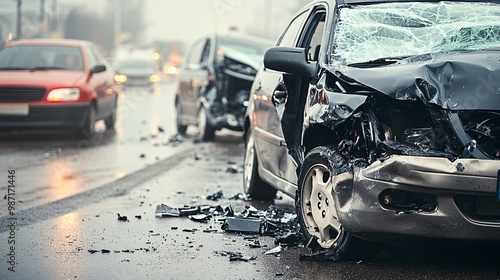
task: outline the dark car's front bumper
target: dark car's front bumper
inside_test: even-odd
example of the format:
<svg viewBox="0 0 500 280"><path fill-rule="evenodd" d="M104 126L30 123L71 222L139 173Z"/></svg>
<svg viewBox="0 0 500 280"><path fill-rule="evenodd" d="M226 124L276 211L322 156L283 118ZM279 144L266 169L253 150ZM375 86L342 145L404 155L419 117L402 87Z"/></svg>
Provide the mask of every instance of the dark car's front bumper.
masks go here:
<svg viewBox="0 0 500 280"><path fill-rule="evenodd" d="M0 129L24 129L47 128L82 128L88 116L90 104L86 103L83 104L49 105L33 105L29 106L29 110L27 115L16 115L0 114Z"/></svg>
<svg viewBox="0 0 500 280"><path fill-rule="evenodd" d="M459 159L453 162L443 158L394 155L383 161L377 161L365 168L355 168L354 175L347 173L336 176L337 188L334 192L337 202L337 212L342 225L349 231L368 238L393 237L393 235L438 238L489 240L500 240L500 201L496 200L497 182L497 173L500 168L500 160ZM392 202L392 194L410 197L413 203L400 204Z"/></svg>
<svg viewBox="0 0 500 280"><path fill-rule="evenodd" d="M243 129L243 116L229 113L223 113L225 114L215 116L213 115L208 118L210 118L210 122L212 126L218 129L223 128L225 128L236 131L242 131Z"/></svg>

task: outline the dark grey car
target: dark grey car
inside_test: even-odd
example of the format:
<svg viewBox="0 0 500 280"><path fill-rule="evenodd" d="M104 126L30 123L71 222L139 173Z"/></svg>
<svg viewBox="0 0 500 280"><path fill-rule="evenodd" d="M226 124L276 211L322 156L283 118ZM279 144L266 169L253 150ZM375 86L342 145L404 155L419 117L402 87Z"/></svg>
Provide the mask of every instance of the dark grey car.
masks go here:
<svg viewBox="0 0 500 280"><path fill-rule="evenodd" d="M209 141L214 139L215 131L224 128L241 131L243 126L243 120L247 105L251 86L258 69L262 63L263 54L273 44L269 41L248 36L226 35L214 35L201 38L192 44L185 57L184 63L178 76L178 87L175 102L177 113L177 129L179 133L185 133L188 125L197 125L201 139Z"/></svg>
<svg viewBox="0 0 500 280"><path fill-rule="evenodd" d="M302 231L312 249L326 252L334 260L358 260L373 258L380 249L380 243L396 236L442 238L469 240L500 240L500 203L498 177L500 165L500 5L496 2L378 1L340 0L336 1L315 1L300 11L280 37L276 46L267 51L264 58L264 67L255 77L245 121L246 150L245 154L244 187L247 194L256 199L272 199L278 189L295 198L297 212Z"/></svg>

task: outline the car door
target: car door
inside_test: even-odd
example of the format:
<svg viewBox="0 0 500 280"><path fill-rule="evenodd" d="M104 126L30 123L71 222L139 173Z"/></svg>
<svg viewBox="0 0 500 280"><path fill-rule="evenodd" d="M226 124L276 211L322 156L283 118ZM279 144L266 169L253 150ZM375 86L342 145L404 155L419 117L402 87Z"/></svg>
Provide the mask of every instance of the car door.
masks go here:
<svg viewBox="0 0 500 280"><path fill-rule="evenodd" d="M252 95L254 99L254 126L255 144L259 152L260 166L275 177L268 177L263 173L263 179L282 190L294 194L292 190L286 190L290 188L290 183L294 184L297 180L294 164L289 156L284 139L279 114L283 112L278 112L273 104L273 96L276 91L284 93L286 89L283 82L283 73L264 68L262 68L256 78L252 90ZM290 47L295 46L298 38L298 33L309 13L307 9L297 15L291 22L282 34L277 42L277 46L283 46ZM275 180L277 176L281 180Z"/></svg>
<svg viewBox="0 0 500 280"><path fill-rule="evenodd" d="M287 180L291 178L296 179L290 182L296 182L297 173L304 157L304 152L302 142L302 131L304 120L304 108L309 87L313 83L317 81L315 74L311 75L302 75L286 73L281 73L281 77L275 87L267 90L272 91L271 99L280 120L279 123L281 129L280 142L282 146L286 146L288 155L291 160L286 160L279 158L278 167L289 172L295 171L293 175L289 173L284 174ZM326 4L318 4L310 8L308 13L308 17L297 32L297 38L293 47L299 49L304 49L308 64L312 66L316 74L318 70L318 62L320 57L322 45L327 46L325 32L325 23L327 16L327 8Z"/></svg>
<svg viewBox="0 0 500 280"><path fill-rule="evenodd" d="M314 66L316 70L314 75L310 76L286 73L282 74L283 85L278 85L273 93L272 99L277 111L283 113L279 115L283 136L282 141L287 145L288 152L296 166L299 167L303 160L304 154L302 139L302 132L304 121L304 109L310 85L316 84L320 61L322 52L321 50L323 46L327 46L328 36L324 36L325 32L328 7L324 4L318 4L312 7L309 15L301 30L298 31L299 36L294 47L301 49L305 49L307 63ZM285 91L281 90L285 87Z"/></svg>
<svg viewBox="0 0 500 280"><path fill-rule="evenodd" d="M206 66L206 57L204 54L207 48L210 48L210 38L204 37L195 42L189 50L186 57L186 62L180 72L178 79L178 102L180 102L181 110L181 116L184 122L192 123L193 125L196 121L196 117L198 108L198 101L201 89L208 79L208 69Z"/></svg>
<svg viewBox="0 0 500 280"><path fill-rule="evenodd" d="M97 117L99 119L108 115L112 112L116 101L116 92L114 89L114 72L109 65L105 63L105 59L99 54L93 45L89 45L84 48L87 54L88 62L91 71L97 64L102 64L106 66L106 71L101 72L97 73L91 74L90 78L88 82L90 87L96 92L97 96L97 102L98 106Z"/></svg>

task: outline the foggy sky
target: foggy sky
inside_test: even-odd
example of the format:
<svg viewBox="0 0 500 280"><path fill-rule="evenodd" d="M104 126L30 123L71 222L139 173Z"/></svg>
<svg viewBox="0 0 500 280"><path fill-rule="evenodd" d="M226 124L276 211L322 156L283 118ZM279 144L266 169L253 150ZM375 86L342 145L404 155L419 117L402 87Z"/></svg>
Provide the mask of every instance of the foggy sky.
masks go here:
<svg viewBox="0 0 500 280"><path fill-rule="evenodd" d="M303 1L277 0L143 0L147 27L140 39L145 42L150 42L154 40L178 40L190 42L208 33L219 32L226 32L230 26L236 26L241 33L252 33L275 40L292 16L302 4L298 3ZM106 1L98 0L60 0L62 8L77 5L82 5L89 9L102 10L107 6ZM122 21L134 20L123 18Z"/></svg>

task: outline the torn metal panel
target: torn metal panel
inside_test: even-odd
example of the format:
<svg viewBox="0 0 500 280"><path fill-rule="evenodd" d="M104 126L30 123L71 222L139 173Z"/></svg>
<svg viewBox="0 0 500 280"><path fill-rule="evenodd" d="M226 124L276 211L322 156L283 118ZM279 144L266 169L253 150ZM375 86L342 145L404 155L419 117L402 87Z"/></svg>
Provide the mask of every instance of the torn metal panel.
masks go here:
<svg viewBox="0 0 500 280"><path fill-rule="evenodd" d="M164 204L158 204L155 213L157 216L166 217L170 216L171 217L178 217L180 216L180 212L178 208L173 208Z"/></svg>
<svg viewBox="0 0 500 280"><path fill-rule="evenodd" d="M265 223L261 219L255 218L245 218L231 217L227 217L223 225L222 224L222 229L229 232L250 233L255 233L260 234L265 231Z"/></svg>
<svg viewBox="0 0 500 280"><path fill-rule="evenodd" d="M449 191L471 191L479 193L494 193L496 190L497 173L500 168L500 162L488 160L468 159L461 159L451 162L445 158L432 158L421 156L393 156L383 161L378 161L360 171L362 177L371 179L375 181L389 182L393 184L399 184L417 186L428 189L439 188Z"/></svg>

